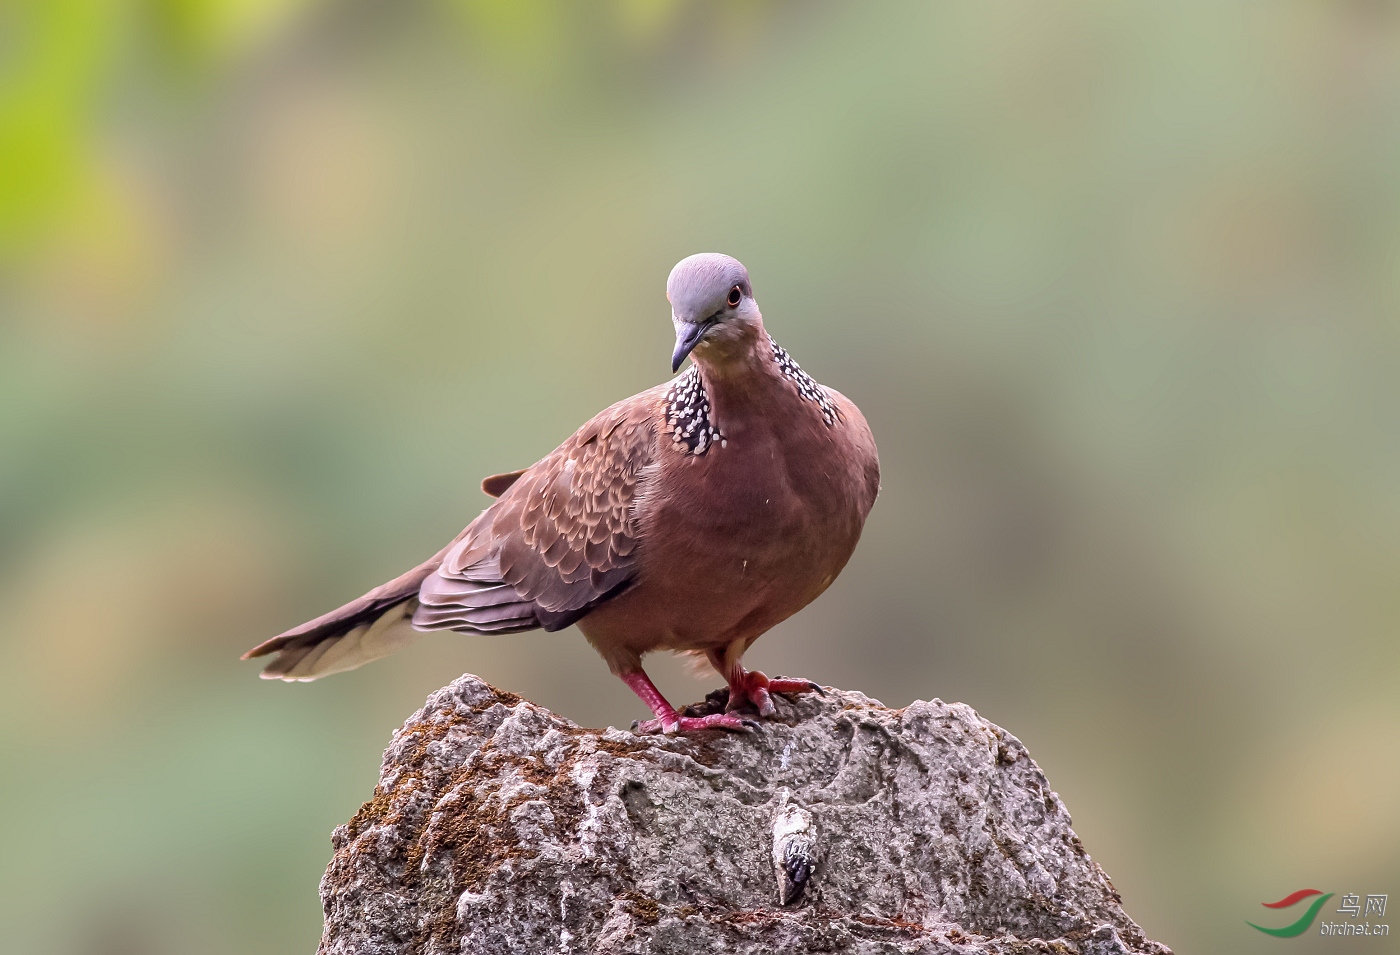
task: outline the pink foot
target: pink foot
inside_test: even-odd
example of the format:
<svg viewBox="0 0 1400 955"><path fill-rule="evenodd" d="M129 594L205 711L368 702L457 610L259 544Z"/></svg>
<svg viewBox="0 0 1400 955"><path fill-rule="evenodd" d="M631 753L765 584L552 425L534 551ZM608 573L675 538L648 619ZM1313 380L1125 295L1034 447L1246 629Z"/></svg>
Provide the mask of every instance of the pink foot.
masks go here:
<svg viewBox="0 0 1400 955"><path fill-rule="evenodd" d="M730 712L751 703L762 717L772 717L777 713L771 697L771 693L823 692L818 684L808 680L779 677L770 679L760 671L750 671L740 668L738 675L730 681L730 697L725 711Z"/></svg>
<svg viewBox="0 0 1400 955"><path fill-rule="evenodd" d="M658 734L673 735L708 730L723 730L748 733L757 729L759 725L756 721L744 719L727 714L711 714L699 717L689 717L677 716L673 722L665 723L660 719L654 719L633 723L633 731L641 735L654 735Z"/></svg>
<svg viewBox="0 0 1400 955"><path fill-rule="evenodd" d="M697 731L716 730L751 732L759 727L758 722L725 714L714 714L698 717L683 717L669 704L646 675L640 670L621 674L621 678L643 700L656 716L655 719L632 723L634 731L640 734L661 734L672 735Z"/></svg>

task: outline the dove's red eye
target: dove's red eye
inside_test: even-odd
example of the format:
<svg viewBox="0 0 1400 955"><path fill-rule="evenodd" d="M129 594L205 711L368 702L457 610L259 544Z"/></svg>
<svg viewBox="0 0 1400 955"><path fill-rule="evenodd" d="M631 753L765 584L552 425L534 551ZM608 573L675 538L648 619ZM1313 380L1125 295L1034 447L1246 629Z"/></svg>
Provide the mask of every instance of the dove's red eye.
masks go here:
<svg viewBox="0 0 1400 955"><path fill-rule="evenodd" d="M729 307L733 308L738 306L742 300L742 292L740 287L736 285L729 292L726 300Z"/></svg>

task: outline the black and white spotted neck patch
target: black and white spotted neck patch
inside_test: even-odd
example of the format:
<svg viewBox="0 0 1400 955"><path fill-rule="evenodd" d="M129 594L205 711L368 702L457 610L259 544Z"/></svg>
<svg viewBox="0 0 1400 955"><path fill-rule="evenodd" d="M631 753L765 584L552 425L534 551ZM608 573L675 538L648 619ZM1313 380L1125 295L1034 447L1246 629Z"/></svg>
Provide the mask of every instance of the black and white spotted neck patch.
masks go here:
<svg viewBox="0 0 1400 955"><path fill-rule="evenodd" d="M802 369L787 351L770 338L774 358L782 374L796 385L800 396L817 404L827 426L832 426L839 419L840 413L824 388Z"/></svg>
<svg viewBox="0 0 1400 955"><path fill-rule="evenodd" d="M713 425L710 406L697 366L692 365L686 372L675 379L666 393L666 420L673 444L685 454L702 455L714 445L727 446L727 442L721 432Z"/></svg>

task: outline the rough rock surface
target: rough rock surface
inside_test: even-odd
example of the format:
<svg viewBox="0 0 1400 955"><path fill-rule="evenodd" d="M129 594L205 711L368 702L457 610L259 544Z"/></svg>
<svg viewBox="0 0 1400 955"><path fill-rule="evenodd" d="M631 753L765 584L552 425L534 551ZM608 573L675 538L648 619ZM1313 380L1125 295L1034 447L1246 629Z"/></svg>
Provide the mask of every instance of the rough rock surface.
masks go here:
<svg viewBox="0 0 1400 955"><path fill-rule="evenodd" d="M641 737L622 730L590 731L468 675L432 695L392 738L373 799L333 835L334 857L320 885L326 921L320 951L340 955L546 953L1019 953L1168 953L1123 912L1118 894L1072 832L1069 814L1021 743L962 704L918 702L894 711L856 692L779 699L779 716L752 735L711 733L689 738ZM723 706L722 690L691 710L693 714Z"/></svg>

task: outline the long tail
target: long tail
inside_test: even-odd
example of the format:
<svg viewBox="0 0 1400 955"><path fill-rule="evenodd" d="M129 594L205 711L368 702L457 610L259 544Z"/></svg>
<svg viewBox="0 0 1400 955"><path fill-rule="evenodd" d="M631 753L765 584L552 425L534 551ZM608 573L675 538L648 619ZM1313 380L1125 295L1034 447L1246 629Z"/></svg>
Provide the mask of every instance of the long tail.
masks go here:
<svg viewBox="0 0 1400 955"><path fill-rule="evenodd" d="M270 639L248 651L243 660L277 653L261 673L262 678L289 681L310 681L330 674L352 669L400 650L424 634L411 626L411 619L418 606L418 592L423 580L439 567L444 553L440 553L425 563L337 609Z"/></svg>
<svg viewBox="0 0 1400 955"><path fill-rule="evenodd" d="M243 660L276 653L260 674L262 678L305 682L358 667L402 649L428 631L448 629L485 634L514 633L546 626L556 629L576 620L578 612L547 614L501 579L499 558L489 557L471 564L450 580L436 577L424 588L424 582L438 570L447 554L476 528L479 517L430 560L339 608L270 639L243 654ZM510 488L525 471L517 471L486 478L482 490L496 498Z"/></svg>

